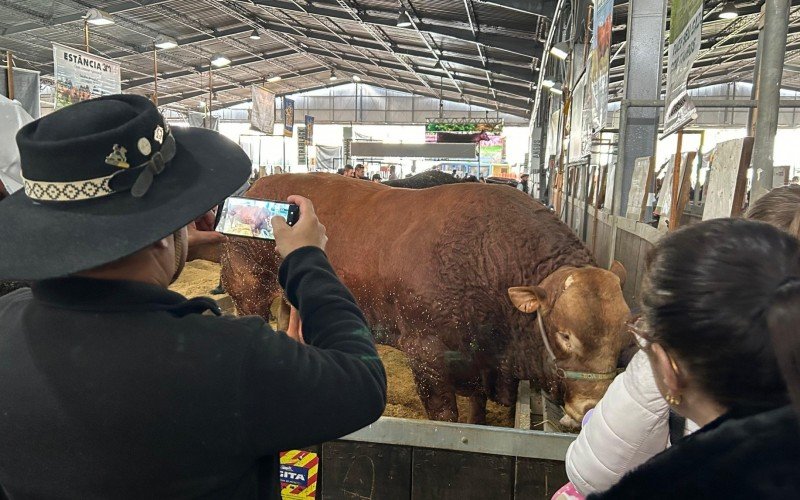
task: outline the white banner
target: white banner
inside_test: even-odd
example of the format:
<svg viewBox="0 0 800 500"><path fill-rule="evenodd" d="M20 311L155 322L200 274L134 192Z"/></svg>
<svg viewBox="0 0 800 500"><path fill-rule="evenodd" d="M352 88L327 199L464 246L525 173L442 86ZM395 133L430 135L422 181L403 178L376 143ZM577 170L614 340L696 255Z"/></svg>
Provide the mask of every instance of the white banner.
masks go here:
<svg viewBox="0 0 800 500"><path fill-rule="evenodd" d="M54 55L54 75L56 83L55 102L55 110L75 103L106 95L121 93L120 64L113 61L78 50L54 43L53 47Z"/></svg>
<svg viewBox="0 0 800 500"><path fill-rule="evenodd" d="M593 131L597 132L604 128L607 120L608 95L609 79L610 51L612 38L614 0L600 0L595 2L596 8L594 13L593 26L594 33L592 40L590 60L591 64L589 71L590 75L590 84L592 102L591 127Z"/></svg>
<svg viewBox="0 0 800 500"><path fill-rule="evenodd" d="M689 73L699 53L701 44L701 33L703 21L703 0L674 0L672 4L670 29L670 43L668 51L668 66L664 121L664 135L670 134L681 128L697 117L697 112L688 95L687 84Z"/></svg>
<svg viewBox="0 0 800 500"><path fill-rule="evenodd" d="M274 134L275 112L275 94L264 89L256 85L252 85L252 107L250 120L252 128L256 129L268 135Z"/></svg>

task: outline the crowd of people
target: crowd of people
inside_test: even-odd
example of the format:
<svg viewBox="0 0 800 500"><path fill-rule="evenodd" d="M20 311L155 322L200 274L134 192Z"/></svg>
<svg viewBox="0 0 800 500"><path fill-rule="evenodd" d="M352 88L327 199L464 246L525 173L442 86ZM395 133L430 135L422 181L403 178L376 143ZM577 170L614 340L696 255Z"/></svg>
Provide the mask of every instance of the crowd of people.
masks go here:
<svg viewBox="0 0 800 500"><path fill-rule="evenodd" d="M34 283L0 298L0 499L99 498L279 498L278 452L336 439L376 421L386 405L386 376L364 316L323 253L328 238L310 200L294 195L287 200L300 205L300 219L291 228L281 217L272 220L277 251L284 257L277 277L303 322L301 338L286 336L258 317L223 317L212 299L187 299L166 289L199 250L222 241L221 235L191 220L208 219L208 209L242 186L251 173L249 158L233 143L206 129L170 130L149 99L117 94L73 105L23 127L17 138L24 177L47 185L44 190L22 189L0 203L6 234L0 242L0 279L19 279ZM647 259L641 296L641 315L628 329L639 350L584 423L565 460L570 482L554 496L559 499L800 498L800 185L776 188L753 204L745 218L704 221L670 233L657 244ZM148 144L129 154L125 176L101 189L85 188L116 169L101 162L117 144ZM346 166L340 174L369 181L363 165ZM527 176L523 175L517 188L527 193Z"/></svg>

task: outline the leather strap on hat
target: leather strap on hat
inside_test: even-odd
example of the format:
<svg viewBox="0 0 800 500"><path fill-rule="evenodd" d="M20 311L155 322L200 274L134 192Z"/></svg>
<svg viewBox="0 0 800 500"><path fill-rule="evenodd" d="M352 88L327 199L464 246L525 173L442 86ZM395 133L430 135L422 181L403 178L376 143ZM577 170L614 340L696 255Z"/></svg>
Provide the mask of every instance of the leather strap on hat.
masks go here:
<svg viewBox="0 0 800 500"><path fill-rule="evenodd" d="M131 168L123 170L107 176L77 181L63 182L54 182L23 179L25 192L28 197L37 201L54 202L67 202L101 198L118 192L131 191L132 196L139 198L143 197L151 186L155 177L164 171L168 162L174 158L176 151L176 143L171 133L166 132L161 149L153 154L146 162Z"/></svg>

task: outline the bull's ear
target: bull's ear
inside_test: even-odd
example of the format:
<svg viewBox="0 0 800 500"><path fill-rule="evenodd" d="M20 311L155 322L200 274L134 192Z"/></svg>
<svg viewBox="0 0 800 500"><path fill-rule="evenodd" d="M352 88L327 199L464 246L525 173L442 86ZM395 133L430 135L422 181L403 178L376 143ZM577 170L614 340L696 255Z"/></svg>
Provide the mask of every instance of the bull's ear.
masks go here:
<svg viewBox="0 0 800 500"><path fill-rule="evenodd" d="M619 278L620 282L620 287L623 289L627 278L627 272L623 264L616 260L614 260L610 266L609 270Z"/></svg>
<svg viewBox="0 0 800 500"><path fill-rule="evenodd" d="M527 313L535 313L541 307L545 307L547 298L547 293L543 288L535 286L524 286L520 287L512 287L508 289L508 295L515 307L521 311Z"/></svg>

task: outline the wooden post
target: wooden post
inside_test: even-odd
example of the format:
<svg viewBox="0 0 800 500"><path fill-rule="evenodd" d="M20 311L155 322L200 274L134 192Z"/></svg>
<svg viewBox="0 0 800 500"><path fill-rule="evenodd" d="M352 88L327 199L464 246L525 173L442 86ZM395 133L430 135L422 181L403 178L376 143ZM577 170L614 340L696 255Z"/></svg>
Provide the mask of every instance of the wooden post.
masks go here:
<svg viewBox="0 0 800 500"><path fill-rule="evenodd" d="M84 40L85 52L90 53L89 32L89 27L88 20L84 18Z"/></svg>
<svg viewBox="0 0 800 500"><path fill-rule="evenodd" d="M15 94L13 74L13 55L11 51L7 51L6 57L7 75L7 88L8 98L12 100L15 99Z"/></svg>
<svg viewBox="0 0 800 500"><path fill-rule="evenodd" d="M683 131L679 130L677 137L677 144L673 170L672 182L671 203L669 217L669 231L672 231L677 228L682 214L678 213L677 207L679 192L681 177L682 148L683 136Z"/></svg>
<svg viewBox="0 0 800 500"><path fill-rule="evenodd" d="M153 52L153 62L154 84L153 100L154 105L158 106L158 71L157 52L157 48L154 43Z"/></svg>

